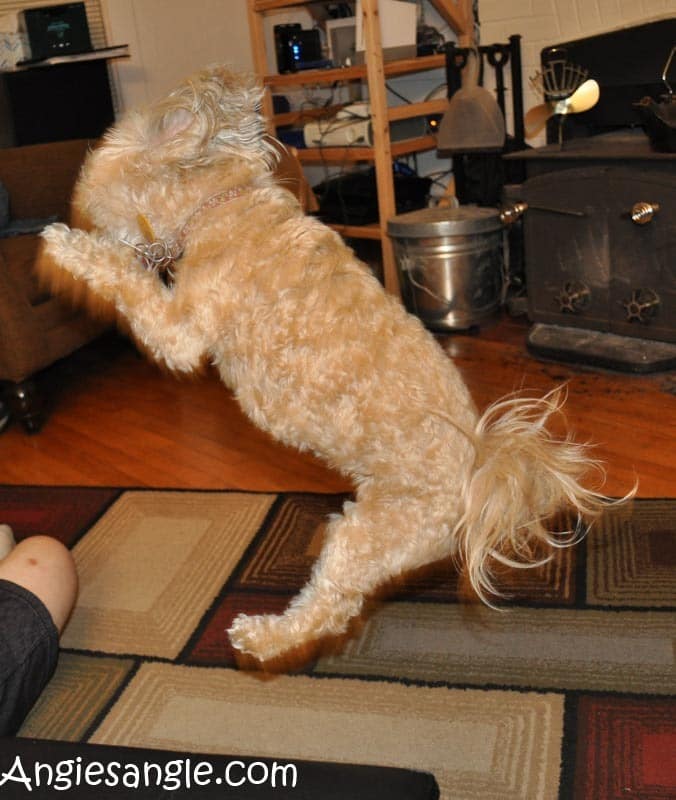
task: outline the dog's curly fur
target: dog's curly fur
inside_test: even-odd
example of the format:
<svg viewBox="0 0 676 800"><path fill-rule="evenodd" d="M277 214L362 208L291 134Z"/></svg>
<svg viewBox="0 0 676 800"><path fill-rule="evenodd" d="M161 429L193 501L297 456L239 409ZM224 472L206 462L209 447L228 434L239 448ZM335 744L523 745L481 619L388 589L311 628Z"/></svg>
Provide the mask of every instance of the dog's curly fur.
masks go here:
<svg viewBox="0 0 676 800"><path fill-rule="evenodd" d="M281 616L237 616L229 632L234 647L264 662L326 636L342 633L362 608L365 598L393 577L453 554L464 558L472 585L484 599L492 592L491 561L532 562L535 544L557 545L561 541L543 523L567 503L583 515L596 515L606 500L579 483L593 464L585 448L569 439L557 440L547 430L548 417L560 410L562 395L557 390L540 399L519 397L498 401L480 419L457 369L416 317L409 315L330 229L304 214L295 198L273 180L274 154L258 110L262 90L253 79L216 66L197 74L159 103L126 117L87 158L76 192L76 207L90 222L90 232L51 224L43 234L48 263L42 272L57 289L63 272L83 283L94 296L114 306L146 351L173 370L188 374L209 360L252 420L282 442L316 454L354 480L356 496L328 525L325 543L310 580ZM143 239L142 216L162 240L176 239L190 219L190 230L172 289L142 267L133 249L121 242ZM207 202L226 190L233 190L225 202Z"/></svg>

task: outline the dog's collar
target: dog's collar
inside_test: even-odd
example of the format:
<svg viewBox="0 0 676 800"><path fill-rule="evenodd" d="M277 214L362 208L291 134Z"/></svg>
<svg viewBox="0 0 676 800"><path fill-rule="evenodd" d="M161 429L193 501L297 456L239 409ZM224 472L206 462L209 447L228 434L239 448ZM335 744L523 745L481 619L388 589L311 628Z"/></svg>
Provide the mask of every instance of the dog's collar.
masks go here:
<svg viewBox="0 0 676 800"><path fill-rule="evenodd" d="M147 216L141 213L137 214L137 222L145 241L137 242L131 242L125 239L120 239L121 242L135 250L143 266L150 271L157 273L168 287L173 286L175 276L174 265L182 256L185 250L186 240L197 218L205 211L226 203L241 196L245 191L244 187L235 187L215 194L202 203L190 216L184 224L175 239L158 239Z"/></svg>

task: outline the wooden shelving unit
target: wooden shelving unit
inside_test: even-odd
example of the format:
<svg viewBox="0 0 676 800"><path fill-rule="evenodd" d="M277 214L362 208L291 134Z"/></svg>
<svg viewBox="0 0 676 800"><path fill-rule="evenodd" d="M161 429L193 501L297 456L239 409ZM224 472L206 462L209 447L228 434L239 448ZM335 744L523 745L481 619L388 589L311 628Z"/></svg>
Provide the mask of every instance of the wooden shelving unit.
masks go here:
<svg viewBox="0 0 676 800"><path fill-rule="evenodd" d="M361 8L365 45L365 64L356 66L306 71L288 74L269 74L263 21L267 12L295 6L312 6L307 0L248 0L248 11L255 68L268 89L364 80L368 86L373 142L373 147L329 147L301 149L298 154L302 164L322 163L371 162L375 166L379 216L379 224L363 226L332 225L343 236L372 239L381 241L384 279L386 288L393 293L399 294L397 270L392 244L386 232L387 220L396 213L392 166L392 160L403 155L435 149L436 138L430 135L392 143L390 136L390 123L397 120L443 112L448 104L445 99L388 108L385 83L387 78L445 66L445 55L437 55L384 62L382 51L378 0L362 0ZM472 43L473 23L471 0L430 0L457 36L461 46ZM277 115L273 113L271 93L266 91L263 110L273 136L278 126L293 124L302 118L298 112ZM311 115L305 110L302 115L305 120Z"/></svg>

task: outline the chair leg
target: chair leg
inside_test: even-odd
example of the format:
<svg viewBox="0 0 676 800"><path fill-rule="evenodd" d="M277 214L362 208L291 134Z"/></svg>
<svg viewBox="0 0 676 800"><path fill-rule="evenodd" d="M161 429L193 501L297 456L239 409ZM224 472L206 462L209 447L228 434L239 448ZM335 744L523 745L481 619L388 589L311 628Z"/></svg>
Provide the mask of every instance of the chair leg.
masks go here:
<svg viewBox="0 0 676 800"><path fill-rule="evenodd" d="M10 410L8 405L5 401L1 392L0 393L0 433L8 426L10 419Z"/></svg>
<svg viewBox="0 0 676 800"><path fill-rule="evenodd" d="M39 431L43 422L43 403L36 384L33 380L29 379L10 385L7 390L7 398L14 414L28 433L35 433Z"/></svg>

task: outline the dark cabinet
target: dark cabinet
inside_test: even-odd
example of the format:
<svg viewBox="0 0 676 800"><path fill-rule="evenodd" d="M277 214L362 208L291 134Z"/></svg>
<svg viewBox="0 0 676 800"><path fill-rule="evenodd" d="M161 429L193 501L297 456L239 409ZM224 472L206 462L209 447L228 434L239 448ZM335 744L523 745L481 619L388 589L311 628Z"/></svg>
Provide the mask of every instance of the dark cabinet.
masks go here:
<svg viewBox="0 0 676 800"><path fill-rule="evenodd" d="M84 138L97 139L114 120L114 112L106 60L98 60L65 64L6 72L2 76L9 112L7 121L10 126L10 140L17 146Z"/></svg>
<svg viewBox="0 0 676 800"><path fill-rule="evenodd" d="M115 114L109 72L109 63L112 59L129 58L129 50L127 44L71 55L58 55L38 62L16 67L0 73L0 142L2 146L18 146L76 139L97 139L114 122Z"/></svg>

